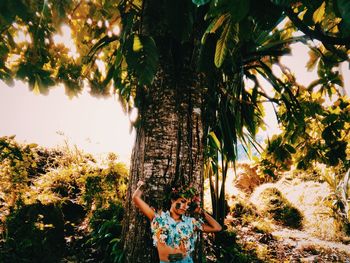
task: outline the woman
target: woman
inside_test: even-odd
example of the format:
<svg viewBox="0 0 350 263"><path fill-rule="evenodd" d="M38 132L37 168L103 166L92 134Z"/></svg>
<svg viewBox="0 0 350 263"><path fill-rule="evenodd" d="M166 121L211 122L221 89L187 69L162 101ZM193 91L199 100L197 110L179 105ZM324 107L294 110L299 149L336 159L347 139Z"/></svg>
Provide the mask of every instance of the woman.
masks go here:
<svg viewBox="0 0 350 263"><path fill-rule="evenodd" d="M165 212L163 211L157 213L141 198L142 194L140 188L144 185L144 181L138 181L137 188L133 194L132 198L135 204L141 211L151 222L151 227L153 238L153 244L157 247L160 263L170 262L185 263L192 263L191 253L194 251L194 246L197 236L196 232L200 230L204 232L218 232L222 229L219 223L207 213L199 207L199 199L195 200L196 204L195 213L202 215L203 220L192 217L186 216L189 206L192 205L195 198L194 192L194 188L178 189L174 189L171 194L171 205L169 210Z"/></svg>

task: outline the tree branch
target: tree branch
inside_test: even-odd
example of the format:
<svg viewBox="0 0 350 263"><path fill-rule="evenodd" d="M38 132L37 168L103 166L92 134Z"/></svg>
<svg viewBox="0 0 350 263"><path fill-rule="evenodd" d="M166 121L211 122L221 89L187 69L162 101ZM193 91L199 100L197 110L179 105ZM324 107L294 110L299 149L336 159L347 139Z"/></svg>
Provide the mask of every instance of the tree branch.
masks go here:
<svg viewBox="0 0 350 263"><path fill-rule="evenodd" d="M345 37L343 38L339 37L335 37L327 35L326 35L321 31L316 29L314 30L310 29L306 24L304 24L302 20L298 18L297 14L292 11L293 10L287 9L286 8L285 12L290 20L291 20L298 29L308 36L313 39L316 39L326 44L335 45L344 45L349 46L350 44L350 37Z"/></svg>

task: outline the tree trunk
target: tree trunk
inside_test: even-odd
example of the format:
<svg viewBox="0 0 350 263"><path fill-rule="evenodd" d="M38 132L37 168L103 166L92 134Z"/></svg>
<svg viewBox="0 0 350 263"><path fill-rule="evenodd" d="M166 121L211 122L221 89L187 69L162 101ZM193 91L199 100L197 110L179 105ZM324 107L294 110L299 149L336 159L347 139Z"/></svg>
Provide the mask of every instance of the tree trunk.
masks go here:
<svg viewBox="0 0 350 263"><path fill-rule="evenodd" d="M143 1L141 34L153 36L158 49L160 65L152 85L148 87L138 87L136 96L139 113L139 121L137 125L136 141L132 153L130 178L125 207L125 212L123 224L123 238L125 261L134 263L157 262L158 258L156 249L152 243L150 225L147 219L132 203L131 196L139 180L145 181L146 185L143 192L143 197L145 201L156 209L170 209L164 206L164 201L174 184L187 185L191 183L203 194L203 147L204 143L203 132L203 122L201 116L204 94L203 76L196 71L196 65L200 43L199 30L200 26L192 24L193 29L189 38L184 41L177 38L187 34L179 34L178 29L187 28L176 26L178 19L186 13L187 17L194 14L193 4L189 1ZM168 20L168 15L172 13L173 20Z"/></svg>
<svg viewBox="0 0 350 263"><path fill-rule="evenodd" d="M125 208L125 213L123 225L123 237L126 262L157 262L157 250L153 247L150 232L150 225L146 217L139 212L132 203L131 196L139 180L144 180L146 184L143 195L146 202L156 208L161 208L170 186L176 183L186 184L193 183L202 194L203 176L203 129L200 111L202 102L201 77L189 66L183 68L178 75L169 61L162 57L160 69L151 88L140 91L138 95L142 97L139 113L140 121L137 127L137 133L131 161L131 170Z"/></svg>

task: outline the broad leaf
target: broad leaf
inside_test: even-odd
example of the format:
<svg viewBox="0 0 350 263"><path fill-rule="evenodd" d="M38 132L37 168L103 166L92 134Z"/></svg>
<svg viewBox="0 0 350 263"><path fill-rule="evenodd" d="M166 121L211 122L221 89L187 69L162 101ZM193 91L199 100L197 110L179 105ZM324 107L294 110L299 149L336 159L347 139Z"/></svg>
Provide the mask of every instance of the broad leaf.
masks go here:
<svg viewBox="0 0 350 263"><path fill-rule="evenodd" d="M126 46L127 50L126 55L126 59L128 66L128 72L134 73L138 83L148 85L152 83L155 74L157 70L158 64L158 54L156 46L154 41L152 37L144 36L140 35L139 38L140 44L144 47L137 52L135 52L133 48L134 46L134 41L135 37L133 36L127 41Z"/></svg>
<svg viewBox="0 0 350 263"><path fill-rule="evenodd" d="M267 34L278 24L281 22L284 17L282 14L283 9L278 6L274 5L270 0L251 0L251 7L249 13L253 16L255 21L259 26L261 29L266 30ZM249 34L250 30L245 33Z"/></svg>
<svg viewBox="0 0 350 263"><path fill-rule="evenodd" d="M229 23L228 22L225 26L223 31L218 41L217 42L214 60L215 65L219 68L222 64L225 58L227 51L227 49L228 41L231 29L231 24Z"/></svg>
<svg viewBox="0 0 350 263"><path fill-rule="evenodd" d="M221 144L219 140L215 134L216 133L212 131L212 132L209 133L209 136L213 141L216 147L216 148L220 150L221 148Z"/></svg>
<svg viewBox="0 0 350 263"><path fill-rule="evenodd" d="M133 47L133 51L135 52L139 52L143 47L143 46L138 35L135 34L134 36Z"/></svg>
<svg viewBox="0 0 350 263"><path fill-rule="evenodd" d="M323 20L325 13L325 8L326 4L324 1L321 6L313 13L313 19L315 23L319 23Z"/></svg>
<svg viewBox="0 0 350 263"><path fill-rule="evenodd" d="M312 71L315 67L320 58L319 51L318 53L317 49L312 49L308 52L309 56L309 61L307 63L306 67L308 71Z"/></svg>

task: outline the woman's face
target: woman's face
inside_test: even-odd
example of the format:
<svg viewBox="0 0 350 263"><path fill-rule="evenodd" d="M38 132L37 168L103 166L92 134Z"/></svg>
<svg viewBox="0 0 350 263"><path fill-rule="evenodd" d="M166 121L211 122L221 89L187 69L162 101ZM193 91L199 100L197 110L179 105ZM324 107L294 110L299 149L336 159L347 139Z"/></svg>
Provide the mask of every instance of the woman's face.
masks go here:
<svg viewBox="0 0 350 263"><path fill-rule="evenodd" d="M186 213L187 210L191 201L190 200L185 198L181 197L175 200L172 200L171 209L178 214L182 214Z"/></svg>

